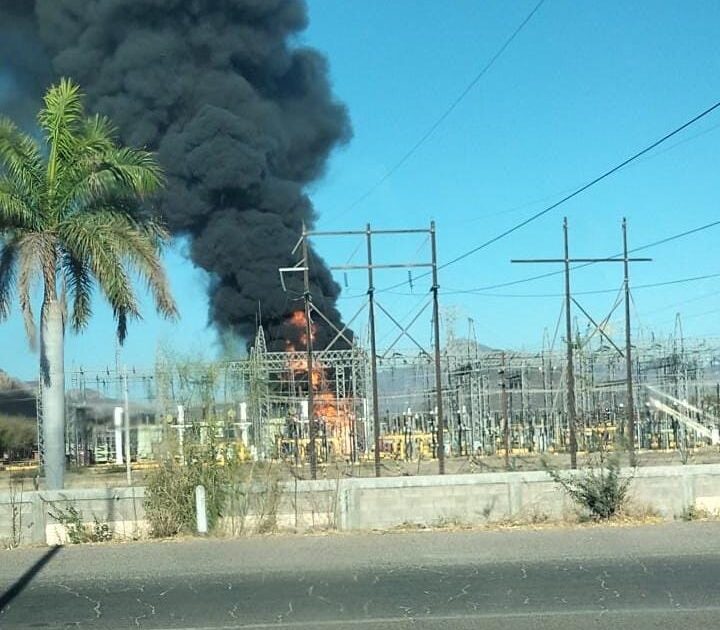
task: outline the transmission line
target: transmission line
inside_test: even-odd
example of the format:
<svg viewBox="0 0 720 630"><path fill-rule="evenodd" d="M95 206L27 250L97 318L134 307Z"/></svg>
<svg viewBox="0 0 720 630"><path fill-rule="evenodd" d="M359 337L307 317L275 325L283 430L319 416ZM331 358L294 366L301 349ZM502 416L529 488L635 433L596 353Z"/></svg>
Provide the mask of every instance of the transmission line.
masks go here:
<svg viewBox="0 0 720 630"><path fill-rule="evenodd" d="M446 268L461 261L506 237L533 222L611 176L700 120L720 107L720 100L714 104L654 142L567 195L558 201L532 215L526 219L486 241L443 264L438 266L438 270ZM378 291L390 290L404 285L408 281L403 281L392 286ZM427 273L417 277L424 277Z"/></svg>
<svg viewBox="0 0 720 630"><path fill-rule="evenodd" d="M541 298L562 297L564 294L556 293L516 294L501 294L485 293L481 291L473 290L451 290L443 292L445 295L468 294L475 294L489 297L512 298ZM660 287L681 284L720 277L720 273L712 273L703 275L665 281L643 284L634 286L632 290ZM614 293L617 289L611 288L601 289L573 292L574 295L594 295Z"/></svg>
<svg viewBox="0 0 720 630"><path fill-rule="evenodd" d="M449 292L450 294L465 293L480 293L484 291L518 285L553 276L563 274L564 270L559 270L536 275L512 281L483 286L465 290L457 290ZM695 234L720 225L720 220L714 220L714 221L692 229L657 240L647 244L630 249L628 253L634 253L642 251L680 239L690 235ZM571 271L584 268L596 264L593 262L587 262L571 267ZM622 256L622 253L617 253L607 257L610 258L618 258ZM383 290L386 291L396 288L404 283L401 283ZM708 277L714 277L713 273Z"/></svg>
<svg viewBox="0 0 720 630"><path fill-rule="evenodd" d="M364 193L352 203L342 212L341 216L350 212L362 203L369 197L384 183L398 171L426 142L465 98L492 67L546 1L540 0L497 51L449 106L440 116L402 157L392 166Z"/></svg>

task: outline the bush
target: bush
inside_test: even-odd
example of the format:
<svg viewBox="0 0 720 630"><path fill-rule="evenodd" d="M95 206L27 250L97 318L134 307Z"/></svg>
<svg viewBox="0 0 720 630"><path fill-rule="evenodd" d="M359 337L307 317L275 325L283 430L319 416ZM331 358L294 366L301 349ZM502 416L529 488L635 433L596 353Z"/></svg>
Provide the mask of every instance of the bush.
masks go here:
<svg viewBox="0 0 720 630"><path fill-rule="evenodd" d="M110 542L113 537L113 533L108 523L100 520L94 514L92 525L88 526L83 522L81 513L75 506L71 505L64 509L59 507L55 504L51 504L51 508L47 513L65 527L66 533L69 541L73 544L105 542Z"/></svg>
<svg viewBox="0 0 720 630"><path fill-rule="evenodd" d="M171 537L183 532L192 532L195 520L194 490L196 485L195 481L196 477L190 469L172 460L160 461L159 467L150 473L146 480L146 494L144 503L146 518L150 525L150 532L153 537Z"/></svg>
<svg viewBox="0 0 720 630"><path fill-rule="evenodd" d="M591 517L598 520L610 518L619 513L625 504L633 476L623 478L620 473L620 465L618 456L612 456L606 461L601 457L599 467L592 466L574 474L562 473L550 467L547 462L543 460L543 465L546 471L554 481L560 485L575 503L589 511Z"/></svg>
<svg viewBox="0 0 720 630"><path fill-rule="evenodd" d="M706 519L710 518L712 515L709 511L703 508L696 507L695 505L691 504L684 509L680 516L683 521L690 521Z"/></svg>
<svg viewBox="0 0 720 630"><path fill-rule="evenodd" d="M227 496L228 483L232 467L218 440L214 421L210 419L202 434L200 427L194 427L187 431L182 453L184 463L178 462L174 455L176 448L172 445L166 445L165 455L160 458L158 467L146 477L146 495L144 505L151 535L158 537L171 537L181 533L192 533L196 525L195 502L195 487L201 484L205 489L208 526L211 530L223 515Z"/></svg>

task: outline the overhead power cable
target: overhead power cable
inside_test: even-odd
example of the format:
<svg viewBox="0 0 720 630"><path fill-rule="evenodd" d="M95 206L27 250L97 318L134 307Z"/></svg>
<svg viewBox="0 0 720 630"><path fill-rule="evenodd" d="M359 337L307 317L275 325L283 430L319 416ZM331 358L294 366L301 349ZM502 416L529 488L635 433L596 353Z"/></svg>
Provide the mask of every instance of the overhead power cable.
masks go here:
<svg viewBox="0 0 720 630"><path fill-rule="evenodd" d="M362 203L369 197L384 183L398 171L423 145L452 113L497 61L545 2L545 0L540 0L490 59L473 78L470 82L441 115L398 161L393 165L371 186L342 212L343 216L354 209ZM326 218L334 218L330 216Z"/></svg>
<svg viewBox="0 0 720 630"><path fill-rule="evenodd" d="M720 107L720 100L710 107L653 143L597 177L551 205L489 240L440 266L441 269L456 263L511 234L555 209L615 173L676 135L696 122Z"/></svg>
<svg viewBox="0 0 720 630"><path fill-rule="evenodd" d="M476 294L491 297L514 298L539 298L562 297L565 294L557 293L513 294L506 294L486 293L482 291L470 290L450 290L444 292L445 295L468 294ZM687 283L720 277L720 273L714 273L673 280L650 283L633 286L633 290L638 289L654 288ZM613 293L617 290L614 288L602 289L572 292L575 295L595 295Z"/></svg>
<svg viewBox="0 0 720 630"><path fill-rule="evenodd" d="M644 250L676 240L711 228L720 225L720 220L716 220L706 224L659 240L645 245L634 248L629 250L629 253L633 253ZM615 258L619 258L623 254L617 254L612 257Z"/></svg>
<svg viewBox="0 0 720 630"><path fill-rule="evenodd" d="M695 228L678 233L644 245L629 249L628 253L636 253L642 251L680 239L690 235L695 234L720 225L720 220L716 220ZM518 285L553 276L563 274L565 270L560 270L548 272L512 281L479 287L462 291L458 290L454 293L479 293L484 291ZM588 267L597 263L593 262L586 262L571 267L571 271ZM624 254L621 252L607 257L610 258L619 258Z"/></svg>
<svg viewBox="0 0 720 630"><path fill-rule="evenodd" d="M561 270L542 273L516 280L468 289L451 289L442 292L446 295L467 294L485 295L490 297L516 298L525 297L529 298L534 297L562 297L564 294L494 294L486 292L496 289L509 287L563 274L565 270ZM700 226L627 250L629 254L639 252L701 232L720 225L720 220L716 220ZM649 288L679 284L720 277L720 272L674 280L635 286L634 289ZM587 295L611 293L616 289L599 289L586 291L576 292L575 295ZM574 265L569 269L572 271L587 267L597 263L591 262ZM415 293L403 293L391 291L392 287L383 291L403 296L415 296ZM340 297L349 299L354 298L364 298L366 293L355 295L345 295ZM622 252L611 255L606 258L621 258Z"/></svg>
<svg viewBox="0 0 720 630"><path fill-rule="evenodd" d="M439 271L463 260L508 236L533 222L611 176L700 120L720 108L720 100L714 104L654 142L567 195L558 201L532 215L526 219L486 241L443 264L438 267ZM408 281L404 281L378 291L390 290L404 285ZM429 275L428 271L417 278Z"/></svg>
<svg viewBox="0 0 720 630"><path fill-rule="evenodd" d="M665 306L647 311L643 313L643 317L653 319L653 316L659 313L664 313L671 310L675 310L679 307L694 302L700 301L711 297L715 297L720 294L720 291L711 291L665 305ZM685 314L683 317L687 317Z"/></svg>
<svg viewBox="0 0 720 630"><path fill-rule="evenodd" d="M443 291L444 294L473 293L481 293L485 291L513 286L563 274L564 270L561 269L556 271L547 272L515 280L462 290ZM690 235L695 234L720 225L720 220L716 220L698 227L651 242L628 250L628 254L642 251L680 239ZM587 262L571 266L571 271L588 267L597 263L591 262ZM608 258L620 258L623 254L621 252L606 257ZM400 283L383 290L388 292L404 283Z"/></svg>
<svg viewBox="0 0 720 630"><path fill-rule="evenodd" d="M556 191L554 194L547 195L539 199L494 212L483 214L455 225L450 226L452 230L459 229L465 229L466 225L475 223L495 217L519 212L520 211L537 205L558 197L574 190L575 186ZM689 136L674 143L651 155L647 155L637 161L640 163L654 159L680 146L695 140L720 128L720 122Z"/></svg>

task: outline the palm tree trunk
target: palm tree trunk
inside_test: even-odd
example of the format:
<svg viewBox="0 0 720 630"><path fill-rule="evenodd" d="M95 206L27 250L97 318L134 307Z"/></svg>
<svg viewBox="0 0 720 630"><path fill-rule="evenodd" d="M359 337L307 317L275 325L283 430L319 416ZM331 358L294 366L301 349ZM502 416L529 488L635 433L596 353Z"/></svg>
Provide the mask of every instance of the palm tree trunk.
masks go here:
<svg viewBox="0 0 720 630"><path fill-rule="evenodd" d="M65 459L65 397L64 366L64 318L61 303L56 299L47 299L43 304L41 315L41 352L42 408L44 451L44 465L46 488L53 490L62 489L64 485Z"/></svg>

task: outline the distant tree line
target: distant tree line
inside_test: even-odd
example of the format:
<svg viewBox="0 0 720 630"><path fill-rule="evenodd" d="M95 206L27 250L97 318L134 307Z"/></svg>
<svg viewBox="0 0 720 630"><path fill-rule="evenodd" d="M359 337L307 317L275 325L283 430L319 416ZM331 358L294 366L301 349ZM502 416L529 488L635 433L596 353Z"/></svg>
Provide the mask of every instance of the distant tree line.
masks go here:
<svg viewBox="0 0 720 630"><path fill-rule="evenodd" d="M33 456L33 452L37 447L37 430L35 420L24 417L0 414L0 461L10 462L20 460L29 459Z"/></svg>

